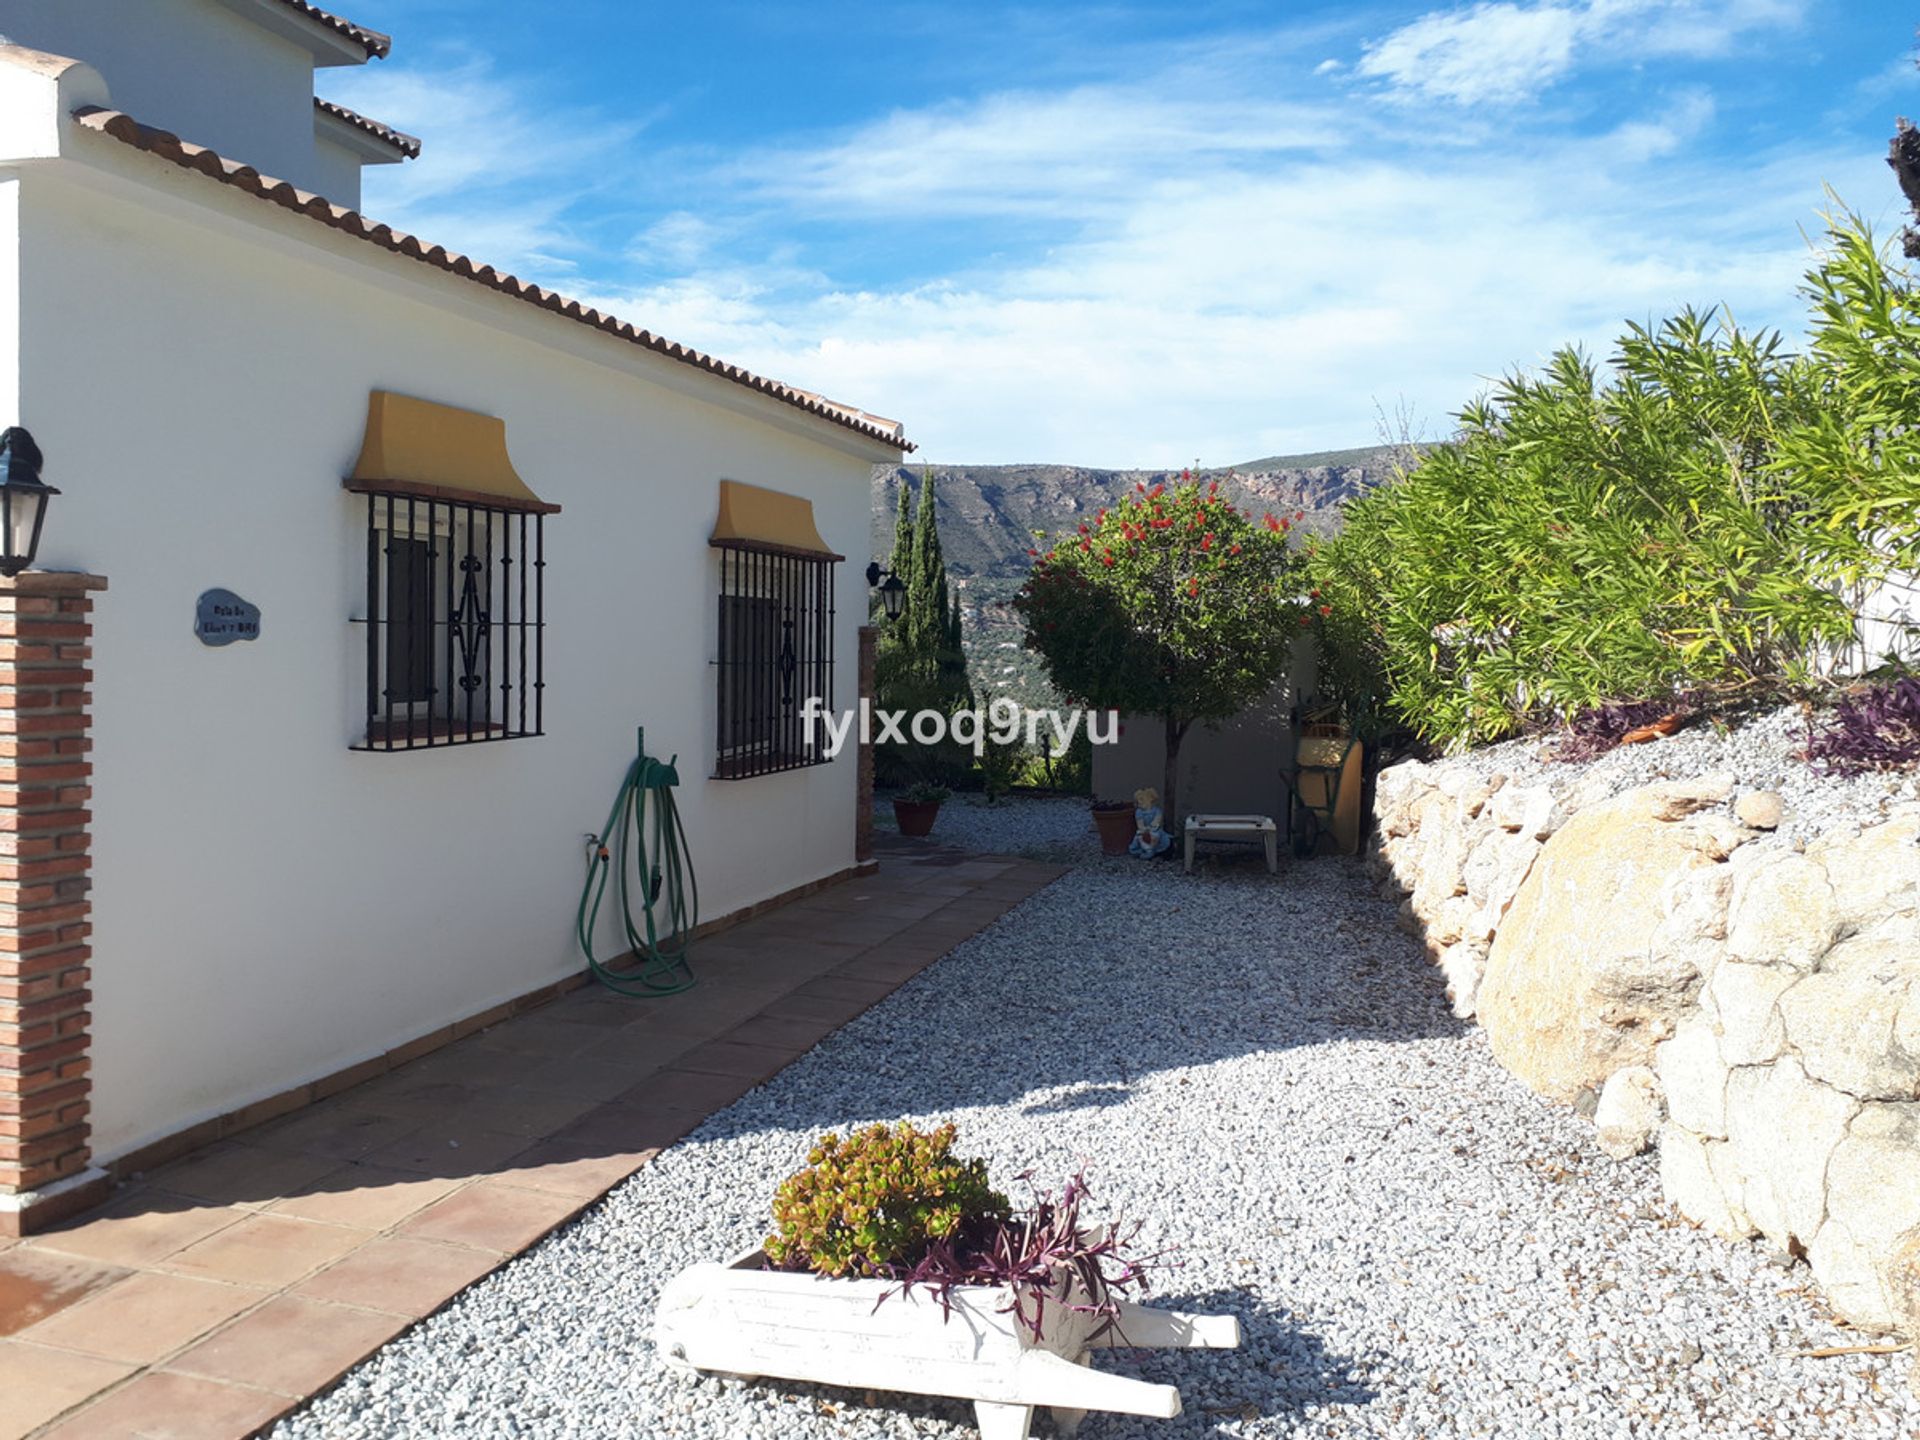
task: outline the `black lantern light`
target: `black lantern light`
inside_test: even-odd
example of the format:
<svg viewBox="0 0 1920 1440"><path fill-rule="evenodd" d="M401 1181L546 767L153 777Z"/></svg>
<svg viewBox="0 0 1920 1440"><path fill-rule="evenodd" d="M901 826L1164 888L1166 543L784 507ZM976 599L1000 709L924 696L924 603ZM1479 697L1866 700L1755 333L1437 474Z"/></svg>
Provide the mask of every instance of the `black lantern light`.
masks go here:
<svg viewBox="0 0 1920 1440"><path fill-rule="evenodd" d="M43 463L42 453L27 429L12 426L0 434L0 575L12 578L32 564L38 548L48 498L61 492L42 483L40 474Z"/></svg>
<svg viewBox="0 0 1920 1440"><path fill-rule="evenodd" d="M891 622L897 620L905 608L906 586L897 575L874 562L869 565L866 575L869 586L878 590L887 620Z"/></svg>

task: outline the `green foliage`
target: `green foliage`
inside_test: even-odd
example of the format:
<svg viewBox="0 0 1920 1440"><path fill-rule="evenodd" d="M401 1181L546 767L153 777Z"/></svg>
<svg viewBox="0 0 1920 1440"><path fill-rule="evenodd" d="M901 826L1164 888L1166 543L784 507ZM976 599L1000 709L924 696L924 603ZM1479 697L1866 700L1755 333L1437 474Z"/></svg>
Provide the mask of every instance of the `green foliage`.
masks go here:
<svg viewBox="0 0 1920 1440"><path fill-rule="evenodd" d="M1629 326L1602 376L1578 350L1559 351L1539 375L1514 375L1462 412L1457 437L1426 452L1408 474L1350 505L1342 534L1309 547L1313 625L1326 687L1353 707L1374 699L1426 738L1455 745L1484 741L1606 702L1691 692L1768 691L1805 683L1811 660L1853 644L1859 598L1888 571L1920 560L1920 307L1908 276L1889 270L1865 229L1849 219L1833 224L1830 251L1807 279L1816 326L1808 355L1786 355L1776 334L1753 334L1691 309L1651 329Z"/></svg>
<svg viewBox="0 0 1920 1440"><path fill-rule="evenodd" d="M1089 706L1162 717L1167 729L1167 760L1163 799L1170 822L1176 815L1175 762L1181 741L1192 722L1228 718L1267 694L1289 664L1299 584L1284 522L1269 515L1257 523L1239 512L1213 485L1186 482L1172 490L1139 485L1134 496L1051 542L1013 602L1027 639L1057 691Z"/></svg>
<svg viewBox="0 0 1920 1440"><path fill-rule="evenodd" d="M1058 791L1066 794L1088 796L1092 794L1092 744L1085 727L1078 728L1064 753L1053 753L1051 738L1044 727L1039 731L1040 753L1024 754L1022 770L1014 783L1025 787Z"/></svg>
<svg viewBox="0 0 1920 1440"><path fill-rule="evenodd" d="M878 1123L843 1139L836 1134L823 1135L809 1155L807 1166L780 1184L773 1205L775 1232L763 1246L774 1265L832 1276L873 1276L889 1274L920 1259L932 1241L954 1238L968 1222L1006 1219L1009 1201L989 1186L984 1160L962 1160L951 1154L957 1128L950 1123L925 1134L904 1123L896 1127Z"/></svg>
<svg viewBox="0 0 1920 1440"><path fill-rule="evenodd" d="M962 642L958 597L951 598L937 524L935 484L931 471L922 476L916 515L910 484L902 477L890 567L906 588L905 607L898 620L883 625L876 652L875 704L882 708L912 713L926 708L948 715L971 704L972 689ZM910 741L884 743L875 747L876 777L883 784L914 778L960 784L972 768L972 755L955 744L930 747Z"/></svg>
<svg viewBox="0 0 1920 1440"><path fill-rule="evenodd" d="M983 739L983 747L976 765L987 800L992 803L1004 798L1019 783L1030 759L1021 741L1017 739L1004 744L994 739L990 729Z"/></svg>

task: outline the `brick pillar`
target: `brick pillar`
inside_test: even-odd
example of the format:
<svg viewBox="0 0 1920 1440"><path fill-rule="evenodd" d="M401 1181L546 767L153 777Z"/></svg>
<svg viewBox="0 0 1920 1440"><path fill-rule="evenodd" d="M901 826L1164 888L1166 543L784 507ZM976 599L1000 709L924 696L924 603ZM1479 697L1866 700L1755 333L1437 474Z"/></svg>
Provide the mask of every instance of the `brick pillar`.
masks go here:
<svg viewBox="0 0 1920 1440"><path fill-rule="evenodd" d="M96 1200L109 1183L90 1163L90 775L91 591L105 589L105 579L85 574L30 572L0 582L0 1235L18 1235L53 1222Z"/></svg>
<svg viewBox="0 0 1920 1440"><path fill-rule="evenodd" d="M856 833L856 863L867 865L872 859L874 772L873 752L870 744L863 742L858 747L858 763ZM877 626L867 625L858 628L858 701L871 701L874 695L876 671Z"/></svg>

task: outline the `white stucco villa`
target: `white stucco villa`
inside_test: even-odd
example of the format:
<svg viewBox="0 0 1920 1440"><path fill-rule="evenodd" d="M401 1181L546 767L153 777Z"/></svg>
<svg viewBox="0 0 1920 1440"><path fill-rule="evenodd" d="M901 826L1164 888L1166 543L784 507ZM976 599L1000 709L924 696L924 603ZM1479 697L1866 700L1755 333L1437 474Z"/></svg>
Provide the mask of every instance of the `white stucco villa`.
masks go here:
<svg viewBox="0 0 1920 1440"><path fill-rule="evenodd" d="M734 914L856 868L857 759L822 762L796 738L795 707L808 691L854 703L867 586L840 558L867 553L870 467L909 450L898 425L729 365L358 214L361 166L408 162L421 142L315 95L322 70L384 58L389 39L300 0L0 0L0 425L19 427L1 463L54 485L34 566L0 592L0 1221L30 1229L116 1170L151 1162L248 1115L339 1084L393 1053L436 1043L582 970L572 930L585 855L644 728L649 752L679 758L679 799L706 919Z"/></svg>

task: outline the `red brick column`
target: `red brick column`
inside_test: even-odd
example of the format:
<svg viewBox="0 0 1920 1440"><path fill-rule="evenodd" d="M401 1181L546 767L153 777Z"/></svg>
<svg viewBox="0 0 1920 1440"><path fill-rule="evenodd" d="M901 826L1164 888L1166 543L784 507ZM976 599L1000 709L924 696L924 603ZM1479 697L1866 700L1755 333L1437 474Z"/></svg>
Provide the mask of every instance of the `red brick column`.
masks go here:
<svg viewBox="0 0 1920 1440"><path fill-rule="evenodd" d="M857 812L856 819L856 863L864 865L872 859L874 765L871 745L863 741L858 748ZM867 625L858 629L858 652L857 701L870 701L874 697L878 627Z"/></svg>
<svg viewBox="0 0 1920 1440"><path fill-rule="evenodd" d="M107 1181L90 1163L90 777L91 591L105 589L105 579L85 574L30 572L0 582L0 1235L25 1234L92 1202Z"/></svg>

